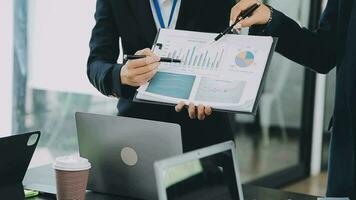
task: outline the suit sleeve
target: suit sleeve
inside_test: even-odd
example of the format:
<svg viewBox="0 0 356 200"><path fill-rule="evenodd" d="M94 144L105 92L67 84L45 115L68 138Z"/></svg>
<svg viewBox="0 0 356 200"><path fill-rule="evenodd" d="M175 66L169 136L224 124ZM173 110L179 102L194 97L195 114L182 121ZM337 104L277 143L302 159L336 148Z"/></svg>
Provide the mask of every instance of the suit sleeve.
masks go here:
<svg viewBox="0 0 356 200"><path fill-rule="evenodd" d="M250 34L255 35L269 35L279 38L276 50L284 56L313 70L320 73L327 73L336 66L337 34L336 26L337 14L337 0L329 0L328 4L321 19L319 28L315 31L311 31L301 27L294 21L282 13L276 10L274 10L271 22L266 27L259 26L255 26L250 29Z"/></svg>
<svg viewBox="0 0 356 200"><path fill-rule="evenodd" d="M119 42L119 31L115 25L114 19L111 6L109 0L97 0L95 17L96 23L92 31L90 43L90 54L88 59L87 68L87 75L92 85L103 94L107 96L113 96L117 97L121 96L125 96L125 92L126 86L121 85L120 74L121 69L122 65L117 63L118 56L120 51Z"/></svg>

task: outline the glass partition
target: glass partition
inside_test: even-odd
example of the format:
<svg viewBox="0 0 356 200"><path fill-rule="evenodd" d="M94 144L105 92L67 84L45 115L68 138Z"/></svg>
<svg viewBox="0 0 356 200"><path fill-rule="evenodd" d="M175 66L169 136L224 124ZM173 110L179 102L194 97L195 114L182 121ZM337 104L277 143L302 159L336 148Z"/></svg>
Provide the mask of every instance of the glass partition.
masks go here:
<svg viewBox="0 0 356 200"><path fill-rule="evenodd" d="M308 102L303 101L305 78L305 69L301 66L287 59L276 53L273 59L264 92L261 99L258 112L256 116L252 116L236 115L235 119L236 123L236 132L239 154L241 172L244 183L267 177L271 175L277 177L279 172L286 171L290 174L296 173L297 167L301 162L301 145L302 141L303 127L302 121L304 104ZM285 0L272 0L265 2L283 12L303 26L308 26L310 6L311 2L308 0L303 1ZM274 181L271 185L278 185L278 181ZM288 180L288 177L283 178Z"/></svg>
<svg viewBox="0 0 356 200"><path fill-rule="evenodd" d="M64 0L37 0L29 1L15 0L15 52L14 77L14 104L13 132L19 133L39 129L42 133L41 140L31 163L31 167L47 164L52 162L54 158L58 156L78 153L78 147L74 115L77 111L117 115L116 99L105 97L95 90L86 77L86 62L89 51L89 40L92 27L94 23L95 0L80 0L76 1Z"/></svg>

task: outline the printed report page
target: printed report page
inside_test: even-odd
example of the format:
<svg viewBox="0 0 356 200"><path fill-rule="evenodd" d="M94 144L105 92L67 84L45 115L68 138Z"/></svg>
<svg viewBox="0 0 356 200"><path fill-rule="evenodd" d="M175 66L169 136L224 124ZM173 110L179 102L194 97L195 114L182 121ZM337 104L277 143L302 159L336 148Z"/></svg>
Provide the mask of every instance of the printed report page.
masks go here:
<svg viewBox="0 0 356 200"><path fill-rule="evenodd" d="M208 105L218 109L242 112L252 112L260 87L273 42L273 38L269 37L236 35L231 34L226 35L216 42L212 42L216 34L166 29L161 29L155 45L153 48L155 54L159 56L180 59L182 63L161 63L158 72L152 80L138 89L137 99L170 103L174 104L183 101L187 104L191 102L197 105L199 104Z"/></svg>

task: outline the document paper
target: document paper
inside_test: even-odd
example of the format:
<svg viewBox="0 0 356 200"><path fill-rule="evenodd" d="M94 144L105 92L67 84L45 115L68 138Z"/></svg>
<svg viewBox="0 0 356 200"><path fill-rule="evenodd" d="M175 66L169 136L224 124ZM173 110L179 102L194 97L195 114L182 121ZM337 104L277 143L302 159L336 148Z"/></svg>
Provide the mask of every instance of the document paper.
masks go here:
<svg viewBox="0 0 356 200"><path fill-rule="evenodd" d="M217 34L165 29L161 29L153 47L154 53L159 56L180 59L182 63L161 63L156 74L150 82L138 88L137 99L158 102L173 104L183 101L188 105L190 103L207 105L215 109L237 112L252 113L266 67L273 42L273 38L269 37L234 35L230 34L225 36L216 42L211 43Z"/></svg>

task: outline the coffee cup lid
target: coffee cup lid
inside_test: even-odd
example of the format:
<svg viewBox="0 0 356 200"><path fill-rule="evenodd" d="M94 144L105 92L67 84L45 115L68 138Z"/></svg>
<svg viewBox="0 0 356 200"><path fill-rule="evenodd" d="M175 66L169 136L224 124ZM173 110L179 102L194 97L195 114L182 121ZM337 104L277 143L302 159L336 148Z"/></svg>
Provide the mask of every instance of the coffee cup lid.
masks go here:
<svg viewBox="0 0 356 200"><path fill-rule="evenodd" d="M90 163L87 159L77 156L62 156L64 157L60 157L56 158L54 165L53 163L53 168L59 170L70 171L74 171L87 170L91 168L91 164Z"/></svg>

